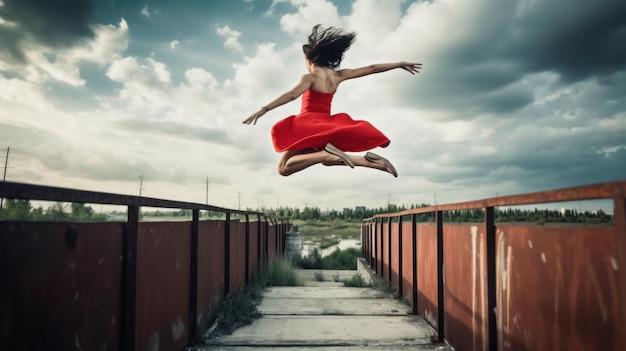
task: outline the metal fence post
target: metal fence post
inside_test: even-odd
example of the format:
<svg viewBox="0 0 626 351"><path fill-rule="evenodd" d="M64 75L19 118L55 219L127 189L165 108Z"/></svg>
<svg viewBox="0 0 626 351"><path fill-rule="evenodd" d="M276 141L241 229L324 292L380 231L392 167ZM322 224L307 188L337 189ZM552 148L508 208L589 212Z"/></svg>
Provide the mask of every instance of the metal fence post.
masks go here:
<svg viewBox="0 0 626 351"><path fill-rule="evenodd" d="M375 218L371 224L370 222L373 245L373 247L372 254L370 267L374 266L373 267L375 272L378 273L378 266L376 261L378 246L377 235L377 231L376 227L377 225L377 221Z"/></svg>
<svg viewBox="0 0 626 351"><path fill-rule="evenodd" d="M262 263L261 250L262 244L261 240L262 236L261 217L260 215L257 215L257 270L261 268Z"/></svg>
<svg viewBox="0 0 626 351"><path fill-rule="evenodd" d="M269 260L269 241L268 237L269 237L270 226L268 222L267 221L267 217L264 216L263 219L263 262L264 266Z"/></svg>
<svg viewBox="0 0 626 351"><path fill-rule="evenodd" d="M413 304L412 309L413 314L416 315L418 314L418 288L417 271L418 271L417 262L417 214L411 214L412 239L412 292L413 295L412 300Z"/></svg>
<svg viewBox="0 0 626 351"><path fill-rule="evenodd" d="M439 342L445 342L445 317L444 294L445 285L444 282L444 251L443 228L442 211L436 211L435 216L437 232L437 270L438 292L438 323L437 330Z"/></svg>
<svg viewBox="0 0 626 351"><path fill-rule="evenodd" d="M127 208L127 221L123 236L123 258L122 265L123 269L122 286L122 303L121 321L120 326L121 330L120 335L121 349L125 351L132 351L136 350L136 306L137 280L137 249L138 235L139 215L140 207L137 205L129 205Z"/></svg>
<svg viewBox="0 0 626 351"><path fill-rule="evenodd" d="M614 213L615 239L617 258L617 262L626 262L626 194L621 193L614 198ZM617 321L617 325L626 326L626 283L626 269L618 268L618 281L622 282L618 288L619 299L621 303L620 319ZM618 337L618 341L615 349L624 349L626 346L626 337L622 332Z"/></svg>
<svg viewBox="0 0 626 351"><path fill-rule="evenodd" d="M495 226L494 207L485 207L485 214L486 238L486 251L487 255L486 259L487 271L487 304L488 340L489 350L498 350L497 331L497 316L496 281L496 233Z"/></svg>
<svg viewBox="0 0 626 351"><path fill-rule="evenodd" d="M398 285L398 289L401 297L403 297L403 250L402 245L403 247L403 242L402 235L403 237L402 228L403 223L401 214L398 218L398 261L399 259L398 272L399 278Z"/></svg>
<svg viewBox="0 0 626 351"><path fill-rule="evenodd" d="M224 279L224 297L228 296L230 292L230 236L231 238L230 231L231 213L226 211L225 228L225 243L224 247L225 253Z"/></svg>
<svg viewBox="0 0 626 351"><path fill-rule="evenodd" d="M197 338L197 317L198 309L197 305L198 289L198 243L199 221L199 209L193 209L192 212L191 235L190 246L191 244L190 257L189 305L189 345L195 345Z"/></svg>
<svg viewBox="0 0 626 351"><path fill-rule="evenodd" d="M246 225L245 230L245 286L247 287L249 284L249 277L250 271L249 273L250 257L250 232L249 227L250 225L249 220L249 216L247 213L245 216L245 221Z"/></svg>
<svg viewBox="0 0 626 351"><path fill-rule="evenodd" d="M388 217L388 249L387 247L388 255L388 278L390 283L392 283L392 229L393 217Z"/></svg>
<svg viewBox="0 0 626 351"><path fill-rule="evenodd" d="M378 224L377 231L380 235L376 235L380 237L380 257L377 258L380 262L380 269L378 269L378 263L377 266L377 274L382 278L384 274L383 275L384 259L384 249L383 230L383 218L379 218Z"/></svg>

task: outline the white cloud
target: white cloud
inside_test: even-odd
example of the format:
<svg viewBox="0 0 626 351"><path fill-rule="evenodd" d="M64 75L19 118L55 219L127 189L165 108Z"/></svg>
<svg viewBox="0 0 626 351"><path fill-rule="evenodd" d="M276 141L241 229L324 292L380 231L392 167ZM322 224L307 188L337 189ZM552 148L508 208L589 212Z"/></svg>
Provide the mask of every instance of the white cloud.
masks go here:
<svg viewBox="0 0 626 351"><path fill-rule="evenodd" d="M323 26L343 26L343 23L339 16L336 6L331 2L327 0L288 0L284 1L276 1L273 3L283 2L287 2L297 9L298 13L288 13L281 16L280 23L282 30L295 37L302 38L306 38L310 32L312 27L323 22Z"/></svg>
<svg viewBox="0 0 626 351"><path fill-rule="evenodd" d="M28 150L29 172L18 173L24 182L40 174L52 174L40 182L135 194L137 174L146 172L147 196L204 201L203 182L209 175L211 183L210 202L218 206L237 207L237 195L242 192L242 207L256 207L257 203L302 206L306 203L339 209L356 205L376 206L384 204L390 196L394 203L432 202L433 191L437 189L438 203L461 201L500 194L572 185L579 179L600 180L619 173L613 163L623 159L626 122L624 94L616 87L625 86L626 76L608 74L600 78L591 77L574 84L561 82L558 70L525 71L523 57L512 59L494 49L506 44L504 27L490 11L498 2L435 1L411 3L405 13L400 12L402 1L356 0L347 14L328 0L274 0L275 24L257 32L242 24L238 32L227 25L212 27L228 49L245 54L236 60L204 46L195 52L192 43L181 48L177 39L163 48L150 47L143 53L124 19L117 25L93 25L94 36L62 50L44 49L30 41L24 45L33 61L26 69L4 63L0 77L0 141ZM286 178L276 173L278 157L271 146L270 129L275 122L300 110L299 100L267 113L255 127L240 124L251 113L294 86L305 70L301 47L314 24L322 23L358 32L357 43L346 53L345 68L385 61L415 60L424 62L424 71L414 77L399 70L343 83L333 102L333 112L347 112L357 119L367 119L391 138L390 148L375 151L389 158L400 171L400 179L372 170L316 166ZM96 96L99 105L63 107L45 86L52 80L82 87L76 90ZM80 74L80 63L91 63L103 69L115 89L92 91L93 70L88 77ZM499 114L492 106L511 104L528 92L532 103ZM176 34L201 42L208 33L204 27L197 32ZM511 13L531 11L508 6ZM328 192L328 179L333 179L333 192ZM155 13L146 6L144 16ZM592 174L593 170L603 169L603 174ZM133 54L124 54L130 44ZM80 160L90 159L86 168Z"/></svg>
<svg viewBox="0 0 626 351"><path fill-rule="evenodd" d="M156 111L173 103L173 96L167 91L170 81L170 74L165 65L151 58L147 58L145 64L140 64L134 57L127 57L116 61L112 64L106 74L111 80L122 83L124 87L120 90L118 98L123 102L130 104L133 108L140 109L145 109L148 111Z"/></svg>
<svg viewBox="0 0 626 351"><path fill-rule="evenodd" d="M85 82L80 73L79 64L84 63L94 63L100 65L106 65L119 57L119 53L127 48L129 31L126 21L123 18L117 26L109 25L96 25L92 26L95 35L93 39L79 42L76 46L69 49L46 48L34 43L24 44L25 53L30 65L24 68L23 74L30 80L40 82L50 79L58 81L74 86L83 86Z"/></svg>
<svg viewBox="0 0 626 351"><path fill-rule="evenodd" d="M151 17L150 10L148 5L145 5L140 12L142 16L149 18Z"/></svg>
<svg viewBox="0 0 626 351"><path fill-rule="evenodd" d="M224 46L236 52L243 52L243 48L239 41L239 37L242 36L240 32L233 30L227 25L217 29L217 34L225 39Z"/></svg>

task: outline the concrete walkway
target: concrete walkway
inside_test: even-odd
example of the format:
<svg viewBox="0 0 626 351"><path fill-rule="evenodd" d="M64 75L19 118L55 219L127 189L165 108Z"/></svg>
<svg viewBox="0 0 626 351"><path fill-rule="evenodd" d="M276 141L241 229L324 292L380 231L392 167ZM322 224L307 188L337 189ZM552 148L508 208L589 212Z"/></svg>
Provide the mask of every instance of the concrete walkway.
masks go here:
<svg viewBox="0 0 626 351"><path fill-rule="evenodd" d="M433 329L419 317L411 315L409 306L377 290L370 288L352 288L311 283L319 286L289 287L274 287L266 290L262 303L258 308L263 316L250 325L240 328L230 335L213 339L204 350L280 350L284 351L313 349L345 351L362 350L453 350L450 346L431 343L431 336L435 334ZM330 272L323 272L329 278L334 275Z"/></svg>

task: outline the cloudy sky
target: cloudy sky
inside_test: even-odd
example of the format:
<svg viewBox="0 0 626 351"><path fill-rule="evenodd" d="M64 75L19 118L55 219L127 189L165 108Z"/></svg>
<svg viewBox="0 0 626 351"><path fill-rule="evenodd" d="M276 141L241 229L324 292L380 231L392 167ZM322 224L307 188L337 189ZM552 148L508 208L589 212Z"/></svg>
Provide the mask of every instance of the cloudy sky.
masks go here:
<svg viewBox="0 0 626 351"><path fill-rule="evenodd" d="M143 196L204 203L207 177L211 205L247 208L306 205L338 209L360 205L379 207L388 204L435 203L447 203L626 179L626 3L622 0L443 0L421 1L381 0L188 0L174 1L0 0L0 152L11 149L6 180L134 195L139 193L140 174L144 174ZM314 24L342 27L358 33L357 41L347 53L342 67L356 67L378 62L413 61L424 63L423 72L415 76L399 70L345 82L335 96L332 109L372 122L392 140L390 147L374 151L391 159L400 174L398 179L377 170L316 166L286 178L276 172L278 157L271 144L270 129L275 122L300 110L298 100L269 112L253 127L240 123L253 112L293 86L306 71L300 48Z"/></svg>

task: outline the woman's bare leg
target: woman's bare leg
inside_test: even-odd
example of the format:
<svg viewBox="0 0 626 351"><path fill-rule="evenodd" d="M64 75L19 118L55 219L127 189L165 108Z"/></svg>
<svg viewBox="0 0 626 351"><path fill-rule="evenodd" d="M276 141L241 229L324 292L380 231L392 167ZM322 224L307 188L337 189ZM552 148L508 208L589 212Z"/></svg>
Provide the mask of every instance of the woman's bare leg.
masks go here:
<svg viewBox="0 0 626 351"><path fill-rule="evenodd" d="M318 163L321 163L327 166L338 165L345 165L341 158L324 151L316 151L313 149L309 149L305 150L293 150L282 153L278 166L278 172L284 176L288 176ZM379 163L370 162L363 156L347 154L353 162L355 166L364 167L380 170L390 173L393 173L383 165Z"/></svg>
<svg viewBox="0 0 626 351"><path fill-rule="evenodd" d="M312 149L305 150L292 150L284 152L281 156L278 166L278 172L285 177L316 164L321 163L325 165L342 165L344 164L340 157L331 154L325 151L316 151Z"/></svg>

